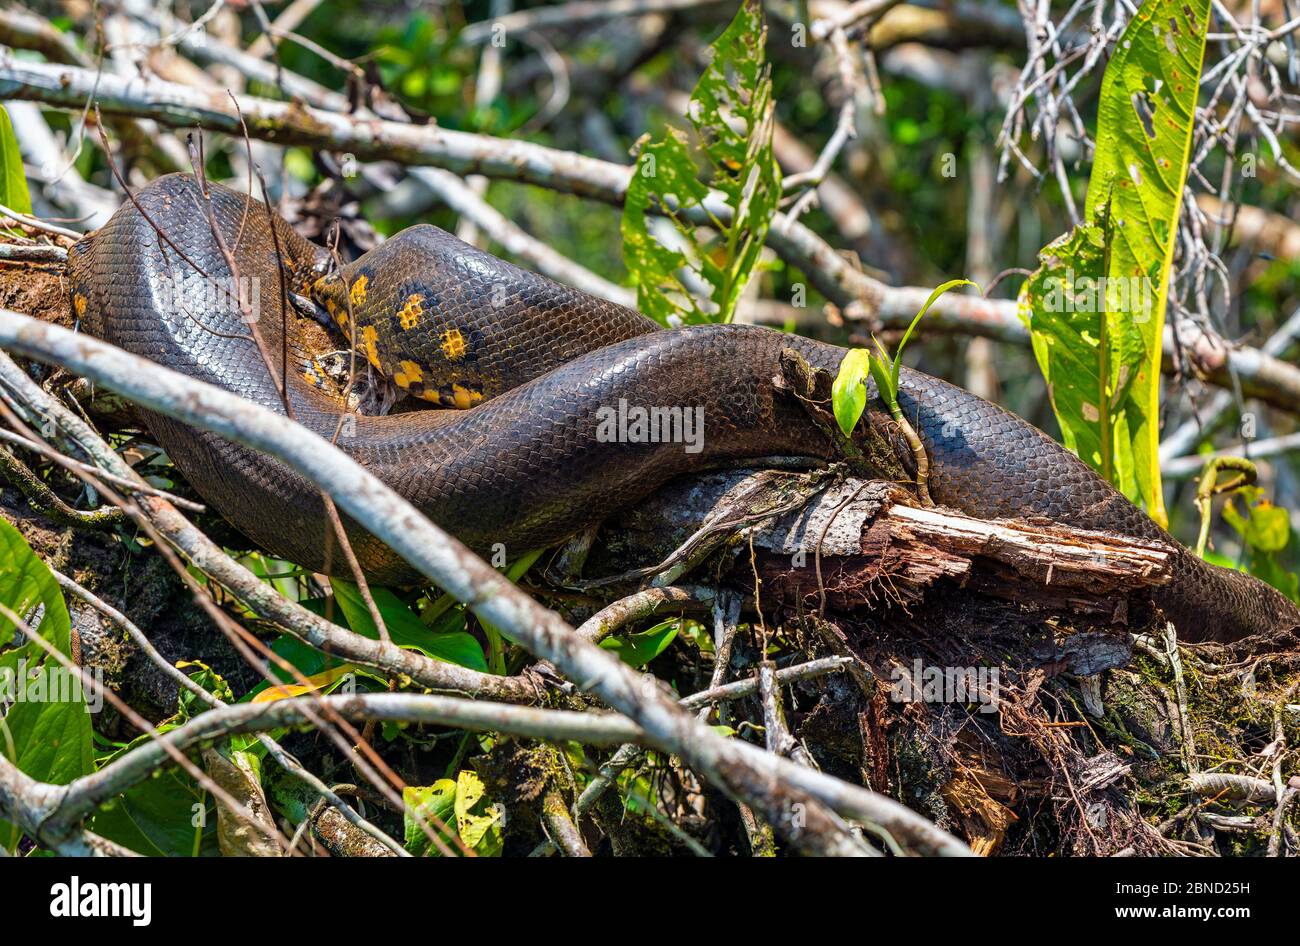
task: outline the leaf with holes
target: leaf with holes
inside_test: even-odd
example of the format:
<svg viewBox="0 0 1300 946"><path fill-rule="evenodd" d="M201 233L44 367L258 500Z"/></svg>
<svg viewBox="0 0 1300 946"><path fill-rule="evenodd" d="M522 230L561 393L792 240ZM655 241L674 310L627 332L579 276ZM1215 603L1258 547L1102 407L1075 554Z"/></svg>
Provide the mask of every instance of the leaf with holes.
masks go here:
<svg viewBox="0 0 1300 946"><path fill-rule="evenodd" d="M1099 103L1096 151L1082 230L1044 250L1044 267L1022 287L1021 310L1033 334L1035 353L1048 383L1066 443L1162 524L1166 522L1158 459L1160 366L1169 279L1192 138L1192 131L1209 21L1210 0L1146 0L1126 28L1105 71ZM1053 310L1048 296L1049 275L1068 283Z"/></svg>
<svg viewBox="0 0 1300 946"><path fill-rule="evenodd" d="M781 174L772 149L774 125L770 66L765 62L766 26L759 0L745 0L732 22L710 48L712 58L691 95L687 116L696 133L696 149L683 131L670 127L663 138L642 148L627 191L622 222L624 262L637 288L639 308L662 323L730 322L740 297L757 267L764 240L782 195ZM729 220L717 215L709 201L711 191L719 192L729 211ZM700 227L686 219L684 211L703 208L710 224ZM667 214L668 226L652 232L649 219L656 209ZM694 295L708 295L709 306L702 306Z"/></svg>
<svg viewBox="0 0 1300 946"><path fill-rule="evenodd" d="M1111 318L1103 294L1106 290L1107 248L1112 238L1108 207L1102 207L1091 221L1052 242L1039 255L1040 266L1021 289L1020 308L1030 327L1034 351L1048 387L1049 398L1059 422L1065 446L1132 497L1136 491L1132 443L1123 417L1117 417L1119 400L1127 393L1134 372L1127 364L1143 355L1141 336L1132 320Z"/></svg>

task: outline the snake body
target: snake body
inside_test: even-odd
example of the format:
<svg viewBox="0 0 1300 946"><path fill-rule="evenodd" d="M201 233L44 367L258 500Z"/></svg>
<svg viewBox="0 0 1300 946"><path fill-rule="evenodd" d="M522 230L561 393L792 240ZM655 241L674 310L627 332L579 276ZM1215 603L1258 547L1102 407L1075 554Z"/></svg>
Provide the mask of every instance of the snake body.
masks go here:
<svg viewBox="0 0 1300 946"><path fill-rule="evenodd" d="M285 393L296 421L337 444L445 529L481 553L504 545L509 555L555 543L645 496L670 478L738 459L782 455L829 459L833 447L798 404L774 385L783 349L793 349L813 367L835 371L845 352L838 347L754 326L698 326L665 331L640 314L520 269L430 227L412 228L328 277L323 252L260 202L213 184L205 191L188 175L168 175L140 190L102 229L73 247L68 269L74 306L88 331L135 354L228 390L270 409L283 410L280 392L229 292L232 274L256 290L257 327L274 364L284 366ZM1300 629L1300 611L1285 597L1252 577L1206 564L1178 545L1142 511L1050 438L1010 413L946 382L904 368L900 401L931 457L929 491L936 502L980 518L1042 516L1070 525L1165 541L1176 549L1172 582L1157 591L1157 602L1187 640L1235 640L1251 634L1279 635ZM333 549L320 495L308 481L274 459L157 414L144 418L152 434L206 501L257 545L305 567L347 576L347 565ZM289 292L313 292L375 368L415 397L461 410L424 410L378 416L357 415L321 378L300 320L288 317ZM698 452L680 443L599 437L610 410L702 409L703 435ZM415 576L386 546L349 521L349 535L362 567L372 581L398 585Z"/></svg>

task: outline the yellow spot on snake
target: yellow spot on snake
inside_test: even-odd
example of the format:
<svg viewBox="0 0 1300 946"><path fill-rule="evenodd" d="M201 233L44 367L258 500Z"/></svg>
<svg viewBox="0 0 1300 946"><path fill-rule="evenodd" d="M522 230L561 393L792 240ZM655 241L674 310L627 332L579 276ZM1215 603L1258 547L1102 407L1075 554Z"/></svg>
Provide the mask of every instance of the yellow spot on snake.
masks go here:
<svg viewBox="0 0 1300 946"><path fill-rule="evenodd" d="M440 404L442 400L439 393L436 389L426 389L420 393L420 397L435 404Z"/></svg>
<svg viewBox="0 0 1300 946"><path fill-rule="evenodd" d="M350 291L351 302L354 308L361 306L365 302L368 279L367 275L361 275L352 285Z"/></svg>
<svg viewBox="0 0 1300 946"><path fill-rule="evenodd" d="M404 306L397 316L402 329L408 331L418 325L423 313L421 295L412 293L408 298Z"/></svg>
<svg viewBox="0 0 1300 946"><path fill-rule="evenodd" d="M87 306L87 297L81 293L77 293L74 298L74 305L77 316L80 317L84 316Z"/></svg>
<svg viewBox="0 0 1300 946"><path fill-rule="evenodd" d="M483 399L481 392L472 391L458 384L452 384L452 390L455 407L459 409L467 409Z"/></svg>
<svg viewBox="0 0 1300 946"><path fill-rule="evenodd" d="M368 360L372 366L381 371L384 370L379 358L377 350L377 334L376 329L372 326L365 326L362 330L362 338L364 350Z"/></svg>
<svg viewBox="0 0 1300 946"><path fill-rule="evenodd" d="M422 371L418 364L408 360L404 360L399 363L402 369L394 374L393 379L396 384L405 389L409 388L411 384L423 381Z"/></svg>
<svg viewBox="0 0 1300 946"><path fill-rule="evenodd" d="M325 303L328 313L341 328L345 328L348 321L348 313L340 308L333 298L327 298Z"/></svg>
<svg viewBox="0 0 1300 946"><path fill-rule="evenodd" d="M453 328L446 331L443 335L440 347L449 361L458 361L464 357L468 346L462 333L457 329Z"/></svg>

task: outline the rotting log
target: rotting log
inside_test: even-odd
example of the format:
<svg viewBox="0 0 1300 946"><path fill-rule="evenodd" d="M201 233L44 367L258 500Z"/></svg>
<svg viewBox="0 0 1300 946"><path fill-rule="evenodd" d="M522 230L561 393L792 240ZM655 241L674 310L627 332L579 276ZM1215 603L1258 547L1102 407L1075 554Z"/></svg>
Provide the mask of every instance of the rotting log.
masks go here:
<svg viewBox="0 0 1300 946"><path fill-rule="evenodd" d="M758 570L765 596L809 611L825 604L835 610L914 605L945 589L964 589L1042 614L1077 616L1092 625L1122 627L1149 615L1151 590L1170 581L1170 546L1111 533L1075 529L1045 520L981 520L939 507L921 508L896 484L848 477L827 485L827 475L745 470L731 470L675 482L610 523L588 564L587 575L623 571L673 559L673 551L690 540L698 547L715 523L733 523L794 504L802 493L807 499L799 509L744 526L744 531L722 528L712 536L715 547L729 536L744 571Z"/></svg>

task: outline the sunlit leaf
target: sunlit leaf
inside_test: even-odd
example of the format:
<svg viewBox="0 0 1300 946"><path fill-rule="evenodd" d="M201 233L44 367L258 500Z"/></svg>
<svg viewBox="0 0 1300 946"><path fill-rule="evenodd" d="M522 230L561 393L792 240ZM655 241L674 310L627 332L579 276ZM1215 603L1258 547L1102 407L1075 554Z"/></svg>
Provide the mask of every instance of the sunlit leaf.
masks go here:
<svg viewBox="0 0 1300 946"><path fill-rule="evenodd" d="M844 357L832 385L832 407L838 426L846 437L850 435L865 409L867 396L865 382L870 370L871 354L864 349L851 349Z"/></svg>
<svg viewBox="0 0 1300 946"><path fill-rule="evenodd" d="M615 653L625 663L633 667L641 667L663 653L677 636L681 622L675 619L659 624L643 632L616 636L601 641L600 646Z"/></svg>
<svg viewBox="0 0 1300 946"><path fill-rule="evenodd" d="M274 701L303 695L315 692L328 692L347 675L354 672L354 667L348 663L340 666L306 677L307 684L295 683L268 687L255 695L250 702L257 703Z"/></svg>
<svg viewBox="0 0 1300 946"><path fill-rule="evenodd" d="M695 131L695 151L682 131L670 127L661 139L642 148L627 191L622 222L624 261L637 288L638 304L644 312L664 324L730 321L742 292L756 268L769 226L782 196L781 174L771 147L774 127L770 68L765 60L766 24L759 0L745 0L732 22L710 48L711 59L690 97L687 116ZM686 222L680 211L703 206L711 190L720 192L732 214L726 222L712 215L708 229ZM668 211L677 245L667 245L651 233L648 223L656 207ZM703 308L691 293L694 283L707 286L711 307Z"/></svg>
<svg viewBox="0 0 1300 946"><path fill-rule="evenodd" d="M1166 521L1158 459L1160 366L1167 297L1209 21L1210 0L1145 0L1122 35L1105 72L1098 108L1097 145L1083 224L1073 233L1053 243L1039 256L1044 266L1022 288L1020 302L1067 446L1144 507L1160 524Z"/></svg>
<svg viewBox="0 0 1300 946"><path fill-rule="evenodd" d="M482 648L472 635L465 632L437 633L422 623L417 615L390 590L380 587L371 587L371 592L392 640L397 645L414 649L440 660L483 671L488 669ZM368 608L356 585L339 579L331 581L337 603L351 630L376 640L378 633Z"/></svg>

